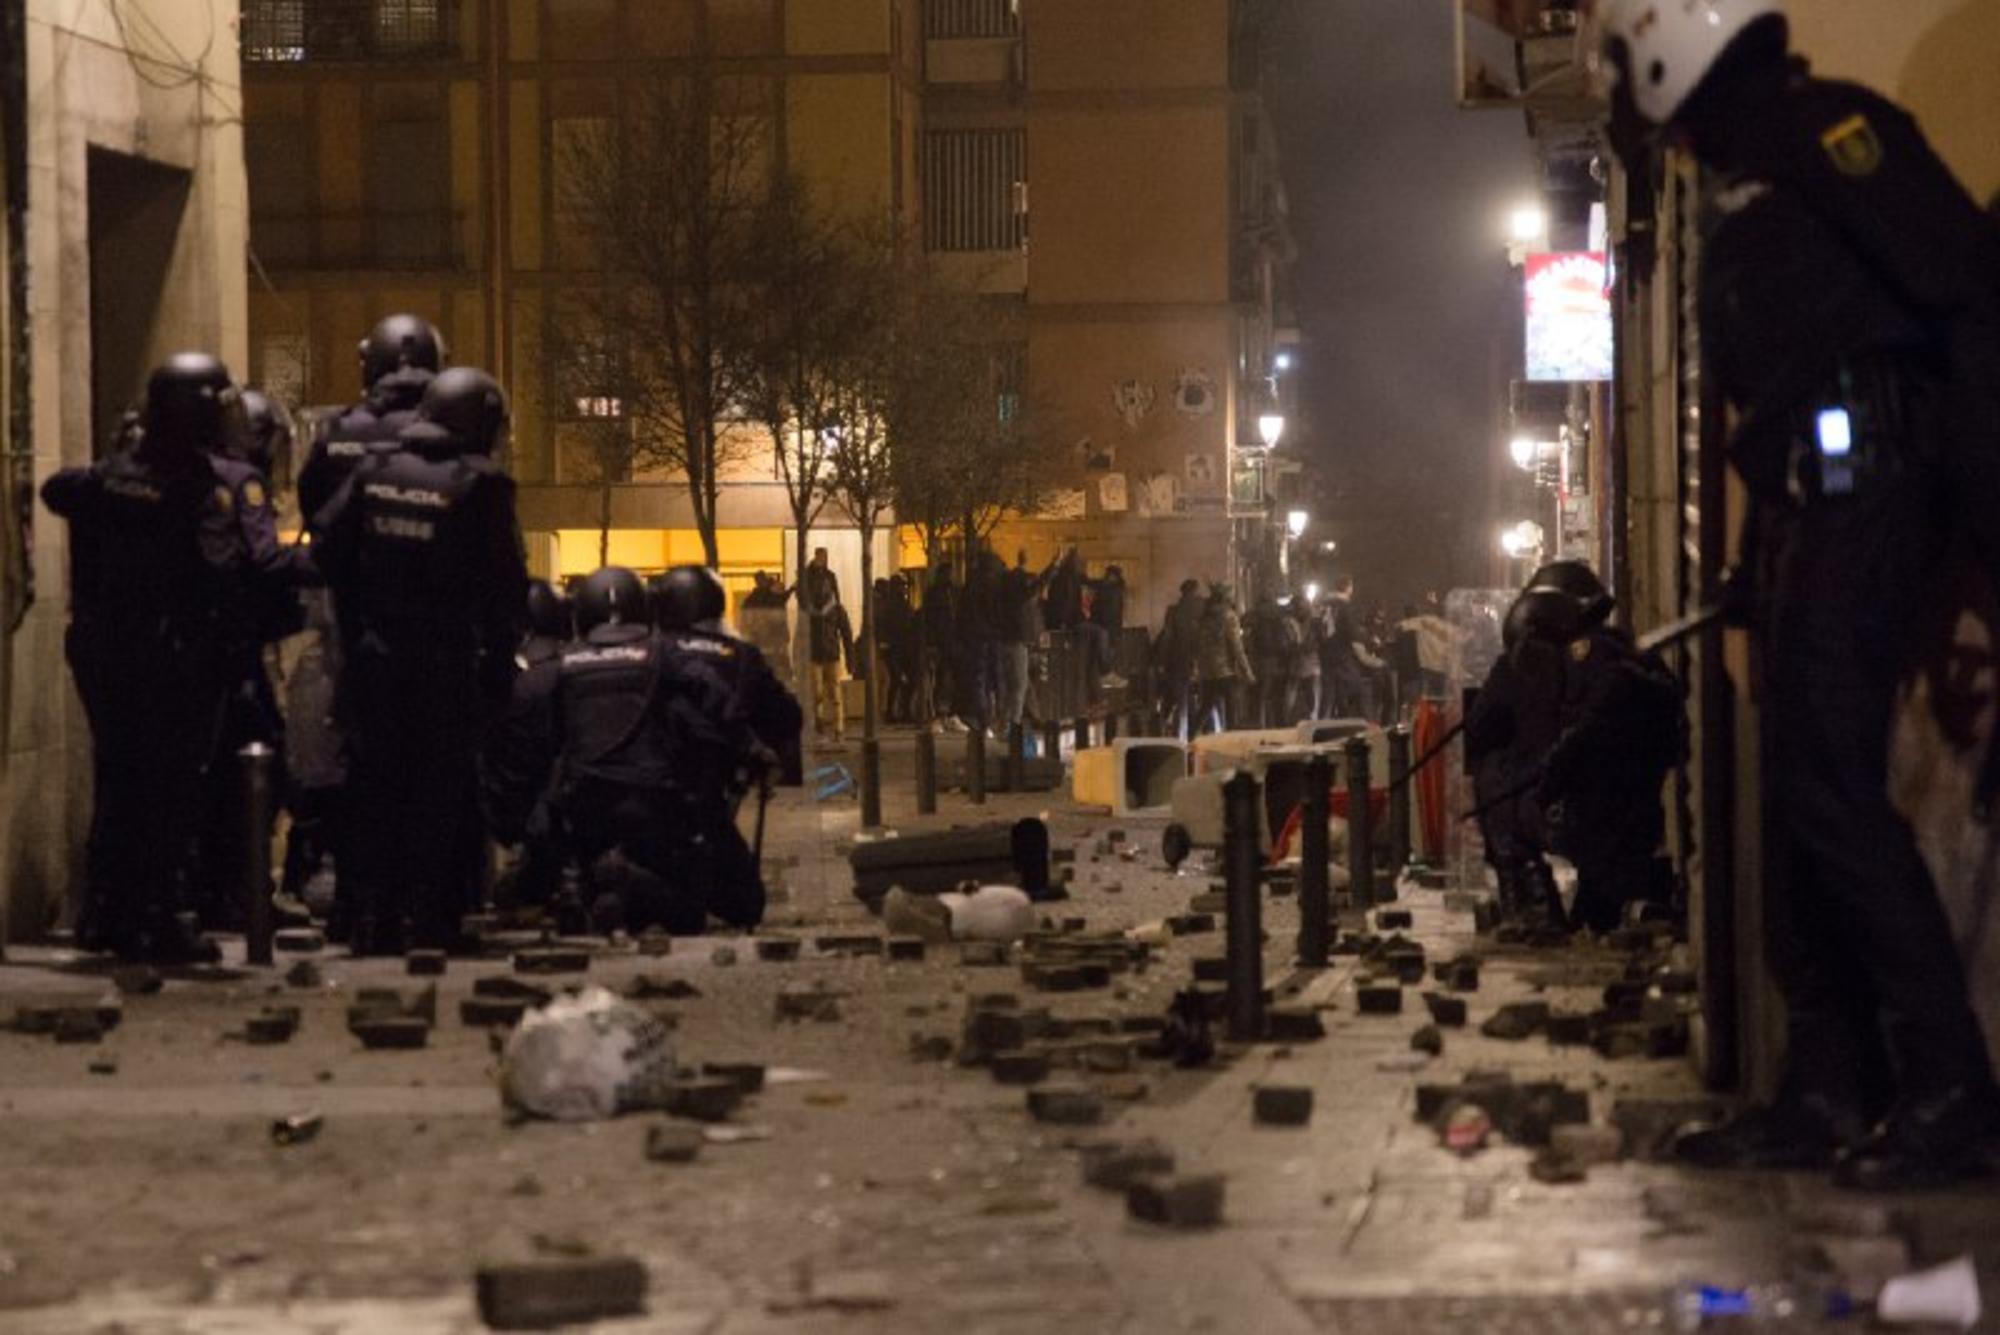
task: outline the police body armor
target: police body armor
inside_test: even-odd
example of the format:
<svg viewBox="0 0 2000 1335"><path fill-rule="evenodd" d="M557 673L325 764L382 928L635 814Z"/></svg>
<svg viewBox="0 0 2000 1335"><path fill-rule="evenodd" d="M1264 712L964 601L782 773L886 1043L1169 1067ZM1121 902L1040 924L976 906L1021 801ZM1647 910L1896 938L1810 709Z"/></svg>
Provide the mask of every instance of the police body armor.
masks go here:
<svg viewBox="0 0 2000 1335"><path fill-rule="evenodd" d="M438 610L468 608L478 601L477 580L483 568L479 534L467 503L475 490L498 470L479 456L433 458L409 452L371 455L355 475L353 501L362 510L353 595L366 624L346 627L350 638L371 633L385 638L431 640L442 633ZM471 632L471 621L456 619L460 634Z"/></svg>
<svg viewBox="0 0 2000 1335"><path fill-rule="evenodd" d="M560 794L595 784L656 794L696 824L728 819L732 802L743 793L740 765L746 749L730 695L720 682L705 683L680 660L680 652L646 626L614 624L595 629L584 643L561 654L557 705L564 745L556 787Z"/></svg>
<svg viewBox="0 0 2000 1335"><path fill-rule="evenodd" d="M427 372L405 369L378 380L365 399L320 425L297 483L301 514L309 524L316 525L320 512L367 457L398 451L401 432L415 420L416 411L431 377Z"/></svg>

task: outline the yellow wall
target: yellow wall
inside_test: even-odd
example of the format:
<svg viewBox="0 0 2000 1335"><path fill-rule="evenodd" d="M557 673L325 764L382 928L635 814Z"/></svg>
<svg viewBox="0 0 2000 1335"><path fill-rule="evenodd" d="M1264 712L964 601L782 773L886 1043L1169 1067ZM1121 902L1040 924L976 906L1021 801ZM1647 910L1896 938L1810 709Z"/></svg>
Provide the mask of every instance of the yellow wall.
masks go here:
<svg viewBox="0 0 2000 1335"><path fill-rule="evenodd" d="M1818 73L1867 83L1915 112L1936 147L1983 203L2000 187L2000 5L1991 0L1897 0L1893 7L1859 4L1852 0L1791 0L1796 48L1811 58Z"/></svg>
<svg viewBox="0 0 2000 1335"><path fill-rule="evenodd" d="M1028 151L1032 174L1033 244L1030 300L1035 304L1112 303L1211 303L1228 301L1230 151L1228 104L1219 100L1210 105L1037 112L1030 117Z"/></svg>
<svg viewBox="0 0 2000 1335"><path fill-rule="evenodd" d="M793 0L785 5L786 49L789 55L886 54L890 46L886 8L877 0ZM912 9L922 0L909 0Z"/></svg>
<svg viewBox="0 0 2000 1335"><path fill-rule="evenodd" d="M790 165L810 182L823 202L856 216L875 215L888 206L890 197L891 143L890 89L883 75L862 73L833 75L798 75L787 80L787 137Z"/></svg>
<svg viewBox="0 0 2000 1335"><path fill-rule="evenodd" d="M1174 89L1227 84L1229 41L1229 0L1024 0L1024 14L1031 76L1038 90L1089 89Z"/></svg>

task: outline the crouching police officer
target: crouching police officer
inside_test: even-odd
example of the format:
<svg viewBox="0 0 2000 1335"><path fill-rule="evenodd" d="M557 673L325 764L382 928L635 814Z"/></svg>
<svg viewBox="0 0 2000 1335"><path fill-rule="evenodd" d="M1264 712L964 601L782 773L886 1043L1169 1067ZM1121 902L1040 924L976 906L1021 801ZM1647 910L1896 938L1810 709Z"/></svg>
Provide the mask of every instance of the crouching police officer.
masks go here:
<svg viewBox="0 0 2000 1335"><path fill-rule="evenodd" d="M684 564L659 577L651 590L657 625L676 647L697 662L704 661L730 692L752 733L773 759L771 779L784 786L800 786L803 781L802 747L803 709L756 646L731 632L725 623L727 592L715 571L703 566Z"/></svg>
<svg viewBox="0 0 2000 1335"><path fill-rule="evenodd" d="M232 490L211 463L230 435L240 405L225 366L208 354L182 352L153 371L132 446L88 467L64 469L49 479L41 492L47 506L70 524L71 616L65 648L92 734L94 797L79 940L88 949L108 949L126 958L166 963L213 960L217 952L181 918L207 766L244 641L253 641L247 556Z"/></svg>
<svg viewBox="0 0 2000 1335"><path fill-rule="evenodd" d="M1524 623L1528 603L1518 598L1502 626L1504 651L1495 661L1467 713L1464 732L1467 770L1473 782L1485 855L1497 877L1501 910L1532 930L1566 927L1565 908L1545 851L1549 839L1534 789L1541 764L1560 734L1561 672L1557 651L1538 640L1529 640Z"/></svg>
<svg viewBox="0 0 2000 1335"><path fill-rule="evenodd" d="M1993 576L2000 564L2000 236L1901 110L1865 89L1816 79L1788 54L1789 30L1778 0L1604 0L1595 14L1622 152L1642 147L1631 126L1672 126L1720 179L1704 244L1699 308L1706 368L1742 416L1730 456L1755 498L1751 553L1766 702L1766 790L1784 873L1772 888L1766 940L1787 1005L1788 1063L1775 1102L1680 1143L1688 1162L1727 1167L1837 1167L1837 1181L1864 1190L1940 1185L1976 1171L2000 1122L2000 1101L1946 915L1910 828L1887 797L1888 728L1920 589L1935 575L1952 513Z"/></svg>
<svg viewBox="0 0 2000 1335"><path fill-rule="evenodd" d="M464 850L478 838L478 752L482 729L505 711L521 635L527 579L511 481L489 457L508 422L505 396L489 375L470 368L452 368L431 382L397 452L369 454L318 518L320 562L334 594L343 649L339 699L349 747L352 827L341 851L340 882L354 914L352 946L357 953L393 953L406 942L440 948L454 942L460 917L475 906L464 901Z"/></svg>
<svg viewBox="0 0 2000 1335"><path fill-rule="evenodd" d="M746 770L761 751L729 683L715 671L711 654L683 649L650 626L646 588L631 571L610 566L591 575L575 596L580 643L532 670L517 690L508 728L489 763L489 789L502 813L520 817L546 792L597 902L597 926L637 931L656 925L678 935L700 935L710 914L740 928L762 920L766 896L754 858L733 821Z"/></svg>

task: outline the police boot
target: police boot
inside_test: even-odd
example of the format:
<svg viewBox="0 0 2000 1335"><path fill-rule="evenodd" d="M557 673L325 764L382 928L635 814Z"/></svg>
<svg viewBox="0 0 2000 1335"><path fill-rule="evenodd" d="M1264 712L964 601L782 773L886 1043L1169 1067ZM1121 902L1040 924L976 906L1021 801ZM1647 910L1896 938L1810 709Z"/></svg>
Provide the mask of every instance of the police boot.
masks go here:
<svg viewBox="0 0 2000 1335"><path fill-rule="evenodd" d="M1836 1185L1865 1192L1938 1189L2000 1169L2000 1097L1990 1085L1967 1083L1928 1097L1904 1099L1866 1139L1842 1156L1835 1173Z"/></svg>
<svg viewBox="0 0 2000 1335"><path fill-rule="evenodd" d="M1721 1126L1699 1129L1680 1136L1673 1145L1673 1157L1686 1166L1715 1170L1805 1170L1830 1168L1844 1149L1861 1141L1867 1123L1857 1104L1845 1096L1816 1091L1788 1090L1771 1103L1748 1108Z"/></svg>
<svg viewBox="0 0 2000 1335"><path fill-rule="evenodd" d="M1544 861L1538 860L1526 869L1524 879L1523 920L1531 929L1559 934L1566 937L1568 921L1560 889L1552 868Z"/></svg>
<svg viewBox="0 0 2000 1335"><path fill-rule="evenodd" d="M215 943L202 936L191 915L176 914L162 910L148 914L139 934L119 954L133 962L170 965L213 964L220 962L220 951Z"/></svg>

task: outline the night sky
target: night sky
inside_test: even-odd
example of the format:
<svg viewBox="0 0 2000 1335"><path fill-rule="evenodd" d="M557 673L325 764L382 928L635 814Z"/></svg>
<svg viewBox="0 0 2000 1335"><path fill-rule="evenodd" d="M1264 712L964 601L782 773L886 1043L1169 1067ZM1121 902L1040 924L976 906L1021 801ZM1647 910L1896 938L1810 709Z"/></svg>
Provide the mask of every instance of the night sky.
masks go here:
<svg viewBox="0 0 2000 1335"><path fill-rule="evenodd" d="M1279 54L1275 112L1300 255L1293 275L1305 347L1301 441L1335 493L1323 503L1362 602L1401 603L1432 587L1482 586L1493 578L1498 527L1518 509L1505 460L1507 385L1520 366L1519 279L1506 263L1504 225L1510 206L1534 194L1535 174L1523 119L1517 111L1459 111L1452 96L1452 22L1444 0L1294 0Z"/></svg>

